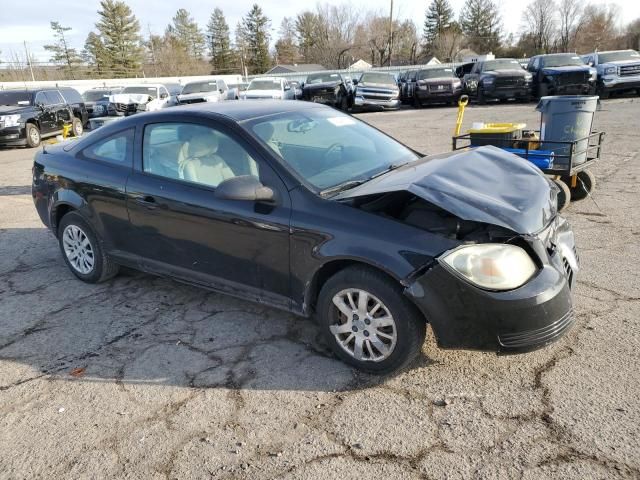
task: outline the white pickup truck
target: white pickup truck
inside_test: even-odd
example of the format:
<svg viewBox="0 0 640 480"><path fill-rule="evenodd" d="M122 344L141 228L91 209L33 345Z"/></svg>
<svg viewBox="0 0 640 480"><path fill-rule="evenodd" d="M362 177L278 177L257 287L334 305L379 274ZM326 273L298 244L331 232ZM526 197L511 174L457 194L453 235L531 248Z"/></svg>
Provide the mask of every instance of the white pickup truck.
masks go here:
<svg viewBox="0 0 640 480"><path fill-rule="evenodd" d="M177 104L176 98L170 94L166 86L161 84L139 84L125 86L120 93L109 96L110 106L109 111L114 113L119 116L128 116L143 111L154 111Z"/></svg>
<svg viewBox="0 0 640 480"><path fill-rule="evenodd" d="M212 80L199 81L187 83L184 87L181 93L177 97L178 104L185 104L207 102L217 102L229 99L229 89L225 81L221 79L210 79Z"/></svg>

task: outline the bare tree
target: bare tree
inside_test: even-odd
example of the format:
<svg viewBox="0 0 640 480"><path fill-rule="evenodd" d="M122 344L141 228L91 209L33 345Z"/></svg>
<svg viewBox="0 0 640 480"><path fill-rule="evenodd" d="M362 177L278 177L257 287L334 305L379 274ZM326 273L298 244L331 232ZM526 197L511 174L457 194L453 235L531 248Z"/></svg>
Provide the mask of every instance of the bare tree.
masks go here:
<svg viewBox="0 0 640 480"><path fill-rule="evenodd" d="M528 33L532 40L534 49L538 52L547 53L551 50L555 39L556 25L556 13L557 9L554 0L534 0L525 7L523 15L523 20L528 29Z"/></svg>
<svg viewBox="0 0 640 480"><path fill-rule="evenodd" d="M576 47L581 52L589 52L597 49L602 50L615 49L621 46L621 37L617 27L619 15L619 10L616 4L602 5L591 5L586 6L581 20L582 27L576 38Z"/></svg>
<svg viewBox="0 0 640 480"><path fill-rule="evenodd" d="M582 16L582 2L579 0L561 0L559 6L559 23L558 47L561 51L565 52L569 51L570 47L574 46L574 40L580 29L583 17Z"/></svg>

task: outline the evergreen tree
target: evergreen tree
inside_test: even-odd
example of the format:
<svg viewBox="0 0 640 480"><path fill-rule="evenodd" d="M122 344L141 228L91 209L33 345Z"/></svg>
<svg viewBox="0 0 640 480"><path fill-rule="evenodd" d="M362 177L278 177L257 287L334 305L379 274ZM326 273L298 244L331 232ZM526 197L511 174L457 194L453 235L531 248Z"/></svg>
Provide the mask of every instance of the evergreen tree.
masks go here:
<svg viewBox="0 0 640 480"><path fill-rule="evenodd" d="M251 9L242 21L242 28L247 50L247 66L251 73L262 73L269 69L271 63L269 55L269 47L270 33L269 35L270 20L264 14L261 8L258 4L254 4Z"/></svg>
<svg viewBox="0 0 640 480"><path fill-rule="evenodd" d="M86 39L82 56L85 62L94 67L95 72L98 76L102 76L104 74L105 66L107 62L106 57L106 50L101 38L94 32L90 32Z"/></svg>
<svg viewBox="0 0 640 480"><path fill-rule="evenodd" d="M97 11L100 19L96 25L104 47L104 67L115 76L130 76L138 73L143 54L142 41L140 34L140 26L138 21L127 4L122 1L114 0L101 0L100 4L101 10Z"/></svg>
<svg viewBox="0 0 640 480"><path fill-rule="evenodd" d="M276 63L283 64L295 64L298 60L299 55L297 46L295 42L295 26L293 20L287 17L284 17L281 23L279 34L280 37L275 45L275 56Z"/></svg>
<svg viewBox="0 0 640 480"><path fill-rule="evenodd" d="M428 47L436 42L439 36L443 34L450 26L454 19L454 12L448 0L432 0L427 9L424 23L423 38L426 45Z"/></svg>
<svg viewBox="0 0 640 480"><path fill-rule="evenodd" d="M495 52L501 47L501 23L498 6L494 0L467 0L460 15L460 25L464 34L468 39L470 48L474 49L478 53L483 54L491 52Z"/></svg>
<svg viewBox="0 0 640 480"><path fill-rule="evenodd" d="M316 60L313 55L315 47L318 41L319 20L317 15L314 12L306 11L297 15L295 22L296 36L298 40L298 49L306 63L312 63Z"/></svg>
<svg viewBox="0 0 640 480"><path fill-rule="evenodd" d="M173 24L168 26L167 32L175 37L179 44L181 44L190 57L194 59L201 59L205 49L205 38L200 30L196 21L192 18L187 10L182 8L178 10L173 18Z"/></svg>
<svg viewBox="0 0 640 480"><path fill-rule="evenodd" d="M207 38L209 46L209 54L211 58L210 62L213 67L215 72L219 72L226 73L233 68L233 53L230 43L230 31L222 10L216 7L211 15L207 28Z"/></svg>
<svg viewBox="0 0 640 480"><path fill-rule="evenodd" d="M74 69L82 60L76 49L69 46L66 39L65 32L68 32L72 28L62 26L59 22L55 21L50 22L51 28L54 32L55 43L50 45L45 45L44 49L52 53L51 61L63 65L63 69L67 70L69 76L74 80Z"/></svg>

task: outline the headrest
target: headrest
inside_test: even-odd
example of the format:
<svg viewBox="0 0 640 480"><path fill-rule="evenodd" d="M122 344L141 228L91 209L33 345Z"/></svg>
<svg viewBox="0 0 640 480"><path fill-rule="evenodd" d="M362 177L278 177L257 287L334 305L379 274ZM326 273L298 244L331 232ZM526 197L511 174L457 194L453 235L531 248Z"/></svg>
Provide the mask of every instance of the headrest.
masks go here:
<svg viewBox="0 0 640 480"><path fill-rule="evenodd" d="M203 133L198 133L193 136L189 142L188 149L188 157L197 158L210 156L216 153L218 149L218 137L212 132Z"/></svg>

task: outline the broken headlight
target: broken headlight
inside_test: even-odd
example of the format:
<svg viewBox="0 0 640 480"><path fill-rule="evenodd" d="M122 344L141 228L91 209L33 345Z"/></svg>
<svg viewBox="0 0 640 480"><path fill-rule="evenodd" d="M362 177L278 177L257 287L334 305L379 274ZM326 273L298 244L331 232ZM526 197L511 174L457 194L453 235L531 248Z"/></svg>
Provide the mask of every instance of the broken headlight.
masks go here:
<svg viewBox="0 0 640 480"><path fill-rule="evenodd" d="M528 254L518 246L506 244L480 244L463 246L445 254L440 260L468 281L481 288L493 290L510 290L520 287L531 278L536 271L536 266Z"/></svg>

